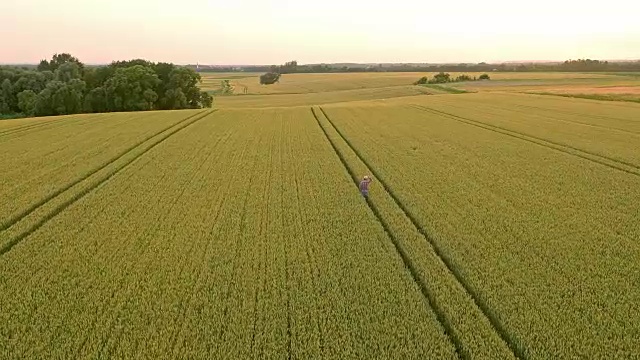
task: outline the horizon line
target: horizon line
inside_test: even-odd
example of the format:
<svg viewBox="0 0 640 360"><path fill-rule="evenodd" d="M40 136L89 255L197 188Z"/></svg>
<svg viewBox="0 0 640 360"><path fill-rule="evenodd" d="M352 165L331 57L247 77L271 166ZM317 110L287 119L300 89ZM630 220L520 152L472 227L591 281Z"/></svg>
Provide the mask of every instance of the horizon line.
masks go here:
<svg viewBox="0 0 640 360"><path fill-rule="evenodd" d="M574 58L576 59L554 60L514 60L492 61L470 62L459 61L441 62L354 62L350 61L328 62L298 63L299 66L349 64L358 65L449 65L470 64L477 65L482 64L491 65L514 64L551 63L562 63L569 60L586 60L590 58ZM185 66L191 66L228 67L265 67L281 65L283 64L265 64L255 63L233 64L211 64L194 62L196 63L173 63L174 65ZM35 66L39 65L39 62L4 62L0 61L0 65L4 66L9 65L17 66L22 65ZM589 59L592 60L615 62L640 62L640 58L629 58L625 59ZM109 62L82 63L92 66L107 66L116 61L129 61L127 60L113 60ZM154 61L146 60L152 62L165 62L163 61ZM139 58L128 59L135 60Z"/></svg>

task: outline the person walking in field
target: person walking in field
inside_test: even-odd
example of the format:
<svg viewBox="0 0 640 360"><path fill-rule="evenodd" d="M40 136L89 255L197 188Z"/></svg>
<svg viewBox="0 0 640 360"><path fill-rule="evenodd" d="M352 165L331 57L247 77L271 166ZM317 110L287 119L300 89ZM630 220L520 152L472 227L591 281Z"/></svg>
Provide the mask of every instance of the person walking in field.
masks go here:
<svg viewBox="0 0 640 360"><path fill-rule="evenodd" d="M359 188L363 196L366 198L368 197L369 189L369 185L372 180L369 176L365 175L359 185Z"/></svg>

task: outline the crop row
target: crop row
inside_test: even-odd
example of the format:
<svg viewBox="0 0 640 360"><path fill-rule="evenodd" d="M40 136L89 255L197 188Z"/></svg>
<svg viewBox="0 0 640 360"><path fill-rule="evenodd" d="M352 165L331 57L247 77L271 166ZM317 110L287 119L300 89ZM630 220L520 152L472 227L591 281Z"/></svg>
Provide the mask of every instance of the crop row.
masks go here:
<svg viewBox="0 0 640 360"><path fill-rule="evenodd" d="M416 273L416 279L426 290L426 296L430 298L453 342L457 344L459 354L465 358L513 358L513 354L491 323L489 319L475 303L473 298L450 270L424 234L412 222L405 212L397 204L387 188L345 140L333 125L322 108L312 109L319 124L340 155L344 158L347 167L355 174L371 174L374 180L370 201L373 208L379 213L380 219L398 243L399 251L406 254L408 263Z"/></svg>
<svg viewBox="0 0 640 360"><path fill-rule="evenodd" d="M2 358L70 358L165 358L173 355L194 358L392 358L455 358L455 350L397 254L393 253L383 229L350 184L350 179L306 109L251 111L220 111L171 136L28 235L22 242L0 258L0 333Z"/></svg>
<svg viewBox="0 0 640 360"><path fill-rule="evenodd" d="M37 207L128 153L140 144L169 129L197 112L167 112L143 114L120 114L78 115L57 123L55 127L44 129L40 128L16 135L0 138L0 149L5 155L0 160L0 166L3 170L0 176L0 197L7 200L0 203L0 230L4 230Z"/></svg>
<svg viewBox="0 0 640 360"><path fill-rule="evenodd" d="M5 253L18 243L69 206L109 179L150 150L157 146L171 136L205 117L207 112L192 115L183 120L176 125L152 135L140 143L135 144L104 164L63 187L58 189L47 197L33 204L21 213L9 219L4 228L0 233L0 255Z"/></svg>
<svg viewBox="0 0 640 360"><path fill-rule="evenodd" d="M53 128L60 127L72 126L73 124L89 120L94 120L102 115L98 114L86 114L81 116L58 116L46 118L47 117L36 119L32 118L24 119L15 119L11 121L4 121L0 122L0 139L3 141L9 138L13 138L45 130L49 130Z"/></svg>
<svg viewBox="0 0 640 360"><path fill-rule="evenodd" d="M620 160L604 155L600 155L594 152L582 150L576 147L549 140L535 136L531 136L521 132L509 130L505 128L487 124L482 122L426 107L415 104L415 108L425 111L486 130L493 131L497 133L512 137L554 150L562 152L612 168L633 175L640 176L640 167L624 160Z"/></svg>
<svg viewBox="0 0 640 360"><path fill-rule="evenodd" d="M334 123L382 181L389 186L412 218L431 233L444 258L448 258L461 277L494 314L498 322L523 351L523 357L534 358L585 357L629 358L638 352L639 323L627 315L636 312L640 293L632 284L638 271L640 221L637 202L640 186L637 176L618 171L584 159L489 130L456 121L441 115L399 106L328 107L324 109Z"/></svg>
<svg viewBox="0 0 640 360"><path fill-rule="evenodd" d="M561 146L570 151L581 151L587 155L594 155L630 168L640 175L640 120L626 112L613 107L607 112L594 117L589 108L577 109L567 113L559 109L546 110L538 106L538 97L533 97L526 101L517 96L510 96L503 98L496 98L492 101L486 101L486 97L473 97L454 100L442 98L420 104L428 110L440 112L446 116L478 124L499 131L512 133L538 142L542 141L556 147ZM640 106L636 106L636 114L640 112ZM565 100L570 105L573 100Z"/></svg>

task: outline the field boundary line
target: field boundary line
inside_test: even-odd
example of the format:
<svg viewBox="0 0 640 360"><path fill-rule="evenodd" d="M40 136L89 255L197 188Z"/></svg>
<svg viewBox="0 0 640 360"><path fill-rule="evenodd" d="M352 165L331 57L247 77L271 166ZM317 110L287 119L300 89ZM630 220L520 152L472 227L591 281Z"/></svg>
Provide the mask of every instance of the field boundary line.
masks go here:
<svg viewBox="0 0 640 360"><path fill-rule="evenodd" d="M84 189L50 211L42 218L26 230L6 242L0 249L0 256L2 256L23 240L71 205L84 197L95 189L109 180L138 159L176 133L194 124L217 110L209 111L205 110L189 117L170 127L156 134L157 135L177 125L178 127L161 136L160 138L151 144L144 150L112 171L99 181ZM92 173L93 174L121 158L122 156ZM88 176L83 179L75 183L75 185L90 177ZM134 148L143 145L144 141L133 147Z"/></svg>
<svg viewBox="0 0 640 360"><path fill-rule="evenodd" d="M378 180L383 188L389 195L400 209L411 222L415 228L431 246L437 257L441 259L449 271L470 297L481 312L489 321L494 330L507 345L517 359L527 359L526 353L522 346L503 326L494 312L480 296L476 290L468 283L457 269L450 258L446 256L434 238L417 220L411 213L407 207L400 201L397 195L393 192L384 179L361 154L341 131L336 126L323 109L319 107L324 116L342 139L353 151L356 155Z"/></svg>
<svg viewBox="0 0 640 360"><path fill-rule="evenodd" d="M52 193L34 203L30 206L22 211L16 214L0 224L0 233L14 225L51 200L83 181L87 179L96 173L104 169L129 153L141 145L164 132L185 122L203 113L203 111L190 116L153 134L148 136L139 142L127 148L106 161L101 165L89 171L89 172L56 190Z"/></svg>
<svg viewBox="0 0 640 360"><path fill-rule="evenodd" d="M470 119L420 105L410 105L413 107L424 112L428 112L467 124L532 143L570 155L584 159L610 168L628 173L633 175L640 176L640 166L624 161L597 154L568 145L559 143L553 141L492 125L487 124L479 121Z"/></svg>
<svg viewBox="0 0 640 360"><path fill-rule="evenodd" d="M463 358L464 348L453 330L452 326L437 303L434 297L420 278L418 271L413 264L409 256L396 238L389 229L389 226L380 213L375 205L374 206L368 198L365 200L369 208L382 226L386 235L391 241L396 251L415 284L419 287L423 296L427 301L436 316L437 321L439 322L450 341L454 347L459 358ZM348 164L346 160L329 136L312 107L311 111L317 123L336 154L352 179L357 189L358 186L358 177Z"/></svg>

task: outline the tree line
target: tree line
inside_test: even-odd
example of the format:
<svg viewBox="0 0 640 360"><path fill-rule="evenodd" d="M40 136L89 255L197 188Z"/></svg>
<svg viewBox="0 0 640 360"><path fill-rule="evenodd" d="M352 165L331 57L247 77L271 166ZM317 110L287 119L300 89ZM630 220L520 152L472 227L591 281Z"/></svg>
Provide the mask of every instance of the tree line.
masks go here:
<svg viewBox="0 0 640 360"><path fill-rule="evenodd" d="M326 64L300 65L295 61L288 62L283 65L252 66L206 68L199 68L200 72L234 72L238 71L251 72L271 72L283 74L292 73L332 73L355 72L488 72L492 71L511 72L541 72L550 71L573 72L640 72L640 61L614 62L586 59L579 59L553 63L483 63L435 64L378 64L374 65L364 64Z"/></svg>
<svg viewBox="0 0 640 360"><path fill-rule="evenodd" d="M87 66L70 54L54 54L51 60L42 60L36 69L9 67L0 67L0 114L19 114L25 116L43 116L85 113L182 109L212 107L213 97L198 87L202 77L192 69L168 63L155 63L140 59L113 62L107 66Z"/></svg>
<svg viewBox="0 0 640 360"><path fill-rule="evenodd" d="M462 74L454 78L448 73L440 72L431 78L424 76L415 82L414 81L414 85L435 84L439 84L455 82L479 81L486 80L490 80L490 76L485 73L476 78L476 76L472 77L466 74Z"/></svg>

